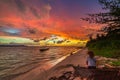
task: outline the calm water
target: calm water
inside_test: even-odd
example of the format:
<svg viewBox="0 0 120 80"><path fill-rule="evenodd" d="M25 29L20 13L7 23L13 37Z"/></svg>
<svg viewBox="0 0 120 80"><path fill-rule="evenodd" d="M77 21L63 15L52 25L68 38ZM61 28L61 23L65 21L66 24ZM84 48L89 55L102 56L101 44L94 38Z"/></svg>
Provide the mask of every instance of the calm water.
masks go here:
<svg viewBox="0 0 120 80"><path fill-rule="evenodd" d="M16 71L24 67L28 67L23 71L25 72L29 71L34 68L38 66L43 65L50 63L52 64L50 65L54 65L56 62L56 61L65 56L69 54L74 51L78 50L78 48L72 47L50 47L50 49L46 51L42 52L39 51L40 47L0 47L0 80L3 78L1 77L6 77L11 75L11 73L12 71L14 75L16 74L23 73L22 69L21 71Z"/></svg>

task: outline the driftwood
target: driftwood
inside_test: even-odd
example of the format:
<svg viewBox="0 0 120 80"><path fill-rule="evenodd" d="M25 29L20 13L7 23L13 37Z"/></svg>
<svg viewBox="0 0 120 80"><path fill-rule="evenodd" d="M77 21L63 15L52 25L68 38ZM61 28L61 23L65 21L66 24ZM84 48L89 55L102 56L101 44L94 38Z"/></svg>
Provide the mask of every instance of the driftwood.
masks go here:
<svg viewBox="0 0 120 80"><path fill-rule="evenodd" d="M84 79L89 80L120 80L120 69L115 68L111 68L107 69L109 68L103 69L90 69L83 67L71 65L67 65L67 68L69 66L73 67L74 71L68 71L62 74L61 76L57 77L52 77L48 80L73 80L78 77L82 80Z"/></svg>
<svg viewBox="0 0 120 80"><path fill-rule="evenodd" d="M88 80L120 80L120 71L119 73L120 70L120 69L113 68L115 69L111 68L107 69L108 68L104 69L89 69L82 67L76 66L78 67L73 66L74 70L74 74L73 72L74 77L80 77L82 79L86 78Z"/></svg>

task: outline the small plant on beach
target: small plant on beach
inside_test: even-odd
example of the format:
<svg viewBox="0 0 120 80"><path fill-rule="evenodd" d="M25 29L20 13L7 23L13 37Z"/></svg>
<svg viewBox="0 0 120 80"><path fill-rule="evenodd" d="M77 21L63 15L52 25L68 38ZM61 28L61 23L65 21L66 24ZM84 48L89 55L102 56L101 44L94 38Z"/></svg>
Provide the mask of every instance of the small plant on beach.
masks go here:
<svg viewBox="0 0 120 80"><path fill-rule="evenodd" d="M120 66L120 61L113 61L112 64L114 66Z"/></svg>

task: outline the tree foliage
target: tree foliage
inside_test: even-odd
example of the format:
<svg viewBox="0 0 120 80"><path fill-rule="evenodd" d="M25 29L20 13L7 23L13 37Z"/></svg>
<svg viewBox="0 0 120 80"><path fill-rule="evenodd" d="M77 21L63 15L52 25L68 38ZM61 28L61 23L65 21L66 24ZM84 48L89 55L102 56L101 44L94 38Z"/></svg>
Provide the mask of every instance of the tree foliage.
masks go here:
<svg viewBox="0 0 120 80"><path fill-rule="evenodd" d="M90 38L90 39L86 45L89 49L94 51L97 55L106 56L104 57L120 58L120 0L99 0L99 2L102 6L102 9L104 9L104 12L93 14L88 14L89 17L85 18L82 19L88 21L91 23L95 23L106 24L106 26L100 30L106 33L108 34L103 35L105 34L96 34L96 38L94 39L93 40L90 35Z"/></svg>
<svg viewBox="0 0 120 80"><path fill-rule="evenodd" d="M107 24L107 26L102 29L102 31L107 32L107 36L120 35L120 0L99 0L99 2L102 6L102 10L103 9L106 11L104 12L93 14L88 14L89 17L85 18L82 19L90 22L90 23L94 23Z"/></svg>

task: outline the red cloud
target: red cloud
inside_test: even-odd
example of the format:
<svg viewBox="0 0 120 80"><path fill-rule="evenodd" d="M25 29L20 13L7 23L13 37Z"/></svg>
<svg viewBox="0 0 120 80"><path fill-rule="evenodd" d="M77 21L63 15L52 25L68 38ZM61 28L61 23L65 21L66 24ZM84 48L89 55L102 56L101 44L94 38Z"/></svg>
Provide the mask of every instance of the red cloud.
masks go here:
<svg viewBox="0 0 120 80"><path fill-rule="evenodd" d="M97 25L91 25L88 23L81 21L77 19L77 20L73 18L69 18L68 13L65 11L59 11L63 14L61 16L57 17L53 14L50 14L50 12L52 9L52 8L49 3L44 1L44 0L37 0L33 2L33 0L14 0L10 0L9 2L5 1L0 1L0 26L8 26L12 28L14 27L21 30L21 35L19 36L26 37L35 37L40 38L46 36L52 35L53 34L60 35L65 37L74 38L85 38L87 34L91 33L88 31L86 33L86 28L88 29L88 27L94 27ZM6 35L6 34L1 32L0 35ZM30 30L33 30L34 32L35 33L31 33ZM97 27L96 28L97 30Z"/></svg>

